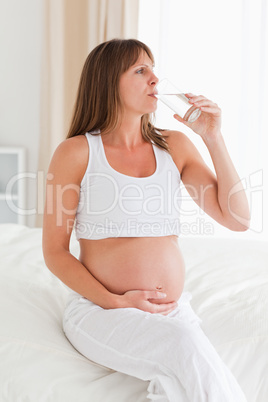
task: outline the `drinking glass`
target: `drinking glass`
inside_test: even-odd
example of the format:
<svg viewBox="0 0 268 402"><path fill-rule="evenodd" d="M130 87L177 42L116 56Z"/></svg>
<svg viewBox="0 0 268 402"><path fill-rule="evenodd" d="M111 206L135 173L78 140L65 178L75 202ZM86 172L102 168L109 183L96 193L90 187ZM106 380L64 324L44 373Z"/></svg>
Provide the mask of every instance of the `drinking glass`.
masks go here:
<svg viewBox="0 0 268 402"><path fill-rule="evenodd" d="M188 99L183 92L179 90L176 86L167 79L164 79L159 82L155 88L155 96L165 104L177 114L187 122L191 123L197 120L201 113L200 109L190 104Z"/></svg>

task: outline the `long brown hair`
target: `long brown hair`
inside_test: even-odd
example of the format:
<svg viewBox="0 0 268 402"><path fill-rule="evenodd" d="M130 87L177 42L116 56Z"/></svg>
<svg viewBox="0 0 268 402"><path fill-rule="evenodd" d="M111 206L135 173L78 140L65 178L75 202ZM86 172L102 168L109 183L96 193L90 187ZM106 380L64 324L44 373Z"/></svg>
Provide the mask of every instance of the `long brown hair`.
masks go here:
<svg viewBox="0 0 268 402"><path fill-rule="evenodd" d="M122 74L126 71L136 62L144 50L154 64L154 59L151 50L143 43L135 39L114 39L100 44L91 51L86 60L81 75L73 116L67 138L69 138L92 131L97 130L105 134L114 129L118 126L121 107L119 91L119 80ZM168 150L168 145L165 140L165 136L160 133L161 130L155 128L152 122L152 114L144 114L141 119L141 130L143 138L148 142L152 141L161 148Z"/></svg>

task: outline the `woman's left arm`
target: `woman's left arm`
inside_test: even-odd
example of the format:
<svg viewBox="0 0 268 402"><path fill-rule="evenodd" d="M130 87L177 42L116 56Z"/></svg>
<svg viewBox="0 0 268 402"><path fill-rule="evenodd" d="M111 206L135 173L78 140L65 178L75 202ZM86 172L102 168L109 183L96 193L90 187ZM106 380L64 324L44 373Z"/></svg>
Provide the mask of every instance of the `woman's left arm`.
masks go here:
<svg viewBox="0 0 268 402"><path fill-rule="evenodd" d="M218 105L202 96L195 96L191 94L186 94L190 102L201 110L201 116L193 123L187 123L177 115L173 116L179 121L183 123L189 127L202 138L209 151L215 169L216 177L211 171L204 162L201 156L190 140L184 135L179 142L182 147L178 152L182 155L183 163L181 174L182 180L188 191L192 197L201 208L221 224L232 230L239 231L243 231L249 229L250 217L249 208L247 198L243 186L226 147L221 131L221 111ZM175 148L179 149L178 141L172 142L178 145ZM178 156L174 154L175 159ZM174 148L173 153L176 152Z"/></svg>

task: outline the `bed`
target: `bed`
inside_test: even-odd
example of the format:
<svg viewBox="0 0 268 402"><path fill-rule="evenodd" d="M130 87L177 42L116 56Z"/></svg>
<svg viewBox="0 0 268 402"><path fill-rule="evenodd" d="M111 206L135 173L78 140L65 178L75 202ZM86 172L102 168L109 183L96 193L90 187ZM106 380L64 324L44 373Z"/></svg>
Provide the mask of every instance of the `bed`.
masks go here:
<svg viewBox="0 0 268 402"><path fill-rule="evenodd" d="M43 260L41 246L41 230L13 224L0 224L0 401L7 402L146 402L148 383L107 369L91 362L78 353L67 340L62 330L61 321L65 302L69 291L46 267ZM260 241L244 240L241 233L241 240L231 240L207 237L201 238L180 238L181 247L185 257L187 271L185 288L192 293L192 306L202 320L202 327L222 358L232 371L246 394L249 402L267 402L268 398L268 243ZM71 252L78 257L78 244L72 236L71 243Z"/></svg>

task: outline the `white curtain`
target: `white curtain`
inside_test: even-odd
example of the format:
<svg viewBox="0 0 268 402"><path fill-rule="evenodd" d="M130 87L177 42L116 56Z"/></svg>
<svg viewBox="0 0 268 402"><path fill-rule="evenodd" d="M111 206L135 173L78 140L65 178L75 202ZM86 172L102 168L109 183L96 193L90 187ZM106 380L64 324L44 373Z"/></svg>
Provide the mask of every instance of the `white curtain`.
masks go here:
<svg viewBox="0 0 268 402"><path fill-rule="evenodd" d="M156 57L156 71L160 78L169 77L182 90L204 95L218 103L223 113L222 129L225 140L236 167L246 187L251 209L252 217L251 230L245 233L235 234L219 226L196 210L195 205L185 196L184 219L189 222L189 235L200 235L209 234L225 236L241 236L268 239L268 215L264 207L268 204L267 190L268 184L268 160L267 156L268 144L268 121L267 117L268 103L268 13L267 0L228 0L224 1L206 0L147 0L147 2L140 0L139 38L147 43L152 49ZM172 128L186 132L201 152L207 163L211 163L207 150L199 138L172 118L172 112L160 104L156 116L156 121L159 126ZM151 24L147 24L149 14Z"/></svg>
<svg viewBox="0 0 268 402"><path fill-rule="evenodd" d="M40 121L41 127L41 134L39 151L37 216L36 225L41 227L44 204L44 184L49 162L55 149L60 142L65 139L69 126L79 80L84 62L90 50L103 41L115 38L126 38L137 37L138 21L138 12L139 0L44 0L44 39L42 69L41 117Z"/></svg>

